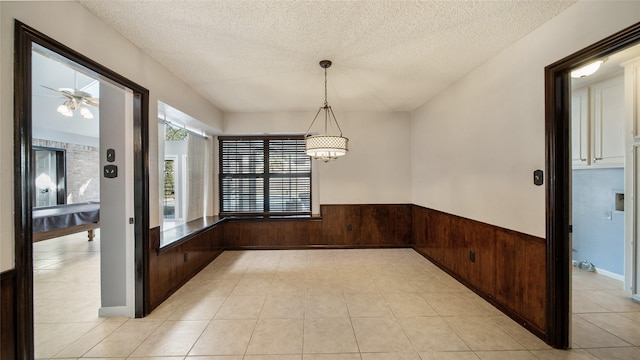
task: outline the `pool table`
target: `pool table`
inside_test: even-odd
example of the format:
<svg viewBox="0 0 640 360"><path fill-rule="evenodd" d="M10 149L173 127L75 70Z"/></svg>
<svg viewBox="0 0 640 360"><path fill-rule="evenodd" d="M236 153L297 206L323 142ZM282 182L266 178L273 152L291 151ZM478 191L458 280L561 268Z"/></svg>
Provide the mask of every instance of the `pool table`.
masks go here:
<svg viewBox="0 0 640 360"><path fill-rule="evenodd" d="M88 231L88 240L92 241L94 237L94 229L99 228L100 213L100 202L86 202L84 203L68 204L34 208L32 215L33 242L35 242L71 234L83 231Z"/></svg>

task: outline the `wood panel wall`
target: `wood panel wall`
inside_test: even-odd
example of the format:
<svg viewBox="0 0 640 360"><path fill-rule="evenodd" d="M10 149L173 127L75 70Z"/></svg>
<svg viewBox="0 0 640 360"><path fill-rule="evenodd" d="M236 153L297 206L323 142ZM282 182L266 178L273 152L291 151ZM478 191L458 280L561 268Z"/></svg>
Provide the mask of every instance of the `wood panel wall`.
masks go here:
<svg viewBox="0 0 640 360"><path fill-rule="evenodd" d="M534 333L544 339L546 331L546 323L545 304L546 300L545 255L546 245L543 239L494 226L413 205L413 244L415 249Z"/></svg>
<svg viewBox="0 0 640 360"><path fill-rule="evenodd" d="M160 249L160 227L150 229L148 273L148 296L145 300L145 307L149 312L155 308L214 259L222 252L222 228L219 224L187 237L173 245Z"/></svg>
<svg viewBox="0 0 640 360"><path fill-rule="evenodd" d="M15 290L16 283L15 270L9 270L0 274L0 324L0 359L16 359L16 320L15 315L16 311Z"/></svg>
<svg viewBox="0 0 640 360"><path fill-rule="evenodd" d="M225 249L275 249L321 247L340 247L347 248L370 247L411 247L411 220L412 214L410 205L384 205L321 205L321 218L289 220L285 219L261 219L231 220L224 223L224 239L223 244Z"/></svg>
<svg viewBox="0 0 640 360"><path fill-rule="evenodd" d="M149 269L149 310L156 307L225 249L283 249L323 247L344 248L412 247L537 335L544 339L546 321L545 240L539 238L449 214L413 205L368 205L321 205L321 217L308 219L228 219L205 231L159 251L160 236L159 228L151 229Z"/></svg>

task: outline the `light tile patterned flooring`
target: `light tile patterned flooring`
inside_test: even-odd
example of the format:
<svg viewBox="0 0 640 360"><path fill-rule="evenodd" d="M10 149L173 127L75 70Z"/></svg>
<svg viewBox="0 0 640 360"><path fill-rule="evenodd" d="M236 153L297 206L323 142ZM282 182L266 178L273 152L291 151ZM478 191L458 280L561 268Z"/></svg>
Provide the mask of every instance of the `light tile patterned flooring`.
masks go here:
<svg viewBox="0 0 640 360"><path fill-rule="evenodd" d="M633 303L622 290L620 282L595 274L575 269L574 278L573 351L553 350L411 249L343 250L226 251L145 319L97 318L99 304L99 232L95 242L87 242L84 233L36 243L34 249L36 358L41 359L71 359L256 360L330 360L537 359L640 359L640 304Z"/></svg>

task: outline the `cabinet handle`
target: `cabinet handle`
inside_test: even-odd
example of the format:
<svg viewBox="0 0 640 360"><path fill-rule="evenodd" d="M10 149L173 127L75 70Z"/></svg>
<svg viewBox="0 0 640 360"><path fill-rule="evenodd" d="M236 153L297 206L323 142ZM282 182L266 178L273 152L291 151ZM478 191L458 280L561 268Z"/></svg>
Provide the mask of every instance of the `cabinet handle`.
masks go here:
<svg viewBox="0 0 640 360"><path fill-rule="evenodd" d="M585 162L588 160L585 158L580 158L580 161Z"/></svg>
<svg viewBox="0 0 640 360"><path fill-rule="evenodd" d="M599 160L602 160L604 158L600 158L594 157L593 160L593 162L595 162Z"/></svg>

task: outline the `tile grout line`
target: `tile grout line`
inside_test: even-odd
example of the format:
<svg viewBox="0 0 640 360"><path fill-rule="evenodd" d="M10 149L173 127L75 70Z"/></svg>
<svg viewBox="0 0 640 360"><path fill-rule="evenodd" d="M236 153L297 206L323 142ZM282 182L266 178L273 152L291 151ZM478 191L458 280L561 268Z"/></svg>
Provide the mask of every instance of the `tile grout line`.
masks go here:
<svg viewBox="0 0 640 360"><path fill-rule="evenodd" d="M359 342L355 332L355 329L353 325L353 320L345 297L344 290L342 290L341 293L343 302L344 302L348 317L352 332L358 351L359 356L362 360L362 354Z"/></svg>

